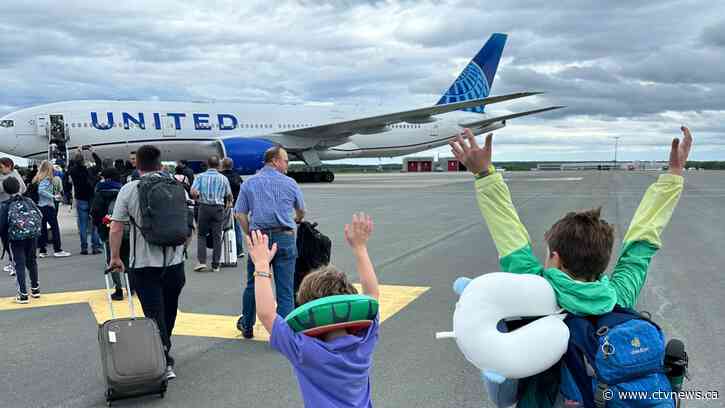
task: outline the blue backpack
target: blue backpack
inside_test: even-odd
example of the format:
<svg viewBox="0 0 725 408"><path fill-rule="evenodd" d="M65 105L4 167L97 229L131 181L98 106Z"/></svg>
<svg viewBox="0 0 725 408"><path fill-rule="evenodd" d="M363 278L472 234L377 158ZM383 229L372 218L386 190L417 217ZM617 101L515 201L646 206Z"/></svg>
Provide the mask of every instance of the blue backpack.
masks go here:
<svg viewBox="0 0 725 408"><path fill-rule="evenodd" d="M664 362L665 356L665 339L661 329L655 323L635 311L616 306L613 311L604 315L593 317L578 317L570 314L565 320L570 332L569 345L561 363L560 390L567 406L604 408L633 407L673 408L675 404L670 393L672 389L665 372Z"/></svg>

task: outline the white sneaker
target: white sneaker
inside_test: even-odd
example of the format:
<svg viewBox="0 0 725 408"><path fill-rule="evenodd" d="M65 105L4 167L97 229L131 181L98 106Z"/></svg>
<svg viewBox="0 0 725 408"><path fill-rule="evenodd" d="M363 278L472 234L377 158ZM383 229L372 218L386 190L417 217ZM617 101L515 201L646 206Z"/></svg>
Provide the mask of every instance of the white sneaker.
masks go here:
<svg viewBox="0 0 725 408"><path fill-rule="evenodd" d="M220 267L216 267L212 269L212 272L216 273L220 272Z"/></svg>
<svg viewBox="0 0 725 408"><path fill-rule="evenodd" d="M44 258L48 257L48 253L46 252L40 252L38 255L39 258Z"/></svg>
<svg viewBox="0 0 725 408"><path fill-rule="evenodd" d="M200 272L208 270L208 266L205 264L198 264L193 270L196 272Z"/></svg>
<svg viewBox="0 0 725 408"><path fill-rule="evenodd" d="M8 264L2 268L6 272L11 273L9 272L14 272L14 265L12 264Z"/></svg>
<svg viewBox="0 0 725 408"><path fill-rule="evenodd" d="M169 365L166 369L166 379L169 380L175 379L177 377L174 371L173 372L173 367Z"/></svg>
<svg viewBox="0 0 725 408"><path fill-rule="evenodd" d="M66 257L71 256L71 253L66 251L59 251L54 253L54 257Z"/></svg>

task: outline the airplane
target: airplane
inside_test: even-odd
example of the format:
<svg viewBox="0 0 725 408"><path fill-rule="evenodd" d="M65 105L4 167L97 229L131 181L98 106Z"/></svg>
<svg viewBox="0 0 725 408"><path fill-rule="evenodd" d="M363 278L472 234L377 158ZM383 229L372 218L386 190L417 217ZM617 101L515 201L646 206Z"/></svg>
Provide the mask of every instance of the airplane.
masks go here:
<svg viewBox="0 0 725 408"><path fill-rule="evenodd" d="M233 158L235 170L244 175L253 174L263 166L263 154L270 146L281 145L288 151L291 160L303 161L307 166L304 170L288 174L299 181L333 182L334 174L323 167L322 160L374 157L394 157L418 152L445 145L465 128L471 128L476 135L503 128L510 119L561 108L554 106L494 117L484 112L484 106L539 94L539 92L524 92L495 96L489 94L507 38L506 34L494 33L434 106L372 116L362 116L356 112L321 106L180 102L93 100L51 103L17 111L0 118L0 151L29 159L51 159L60 164L65 163L71 149L92 147L102 158L124 158L143 144L153 144L161 149L163 159L168 161L187 160L192 167L198 167L211 155Z"/></svg>

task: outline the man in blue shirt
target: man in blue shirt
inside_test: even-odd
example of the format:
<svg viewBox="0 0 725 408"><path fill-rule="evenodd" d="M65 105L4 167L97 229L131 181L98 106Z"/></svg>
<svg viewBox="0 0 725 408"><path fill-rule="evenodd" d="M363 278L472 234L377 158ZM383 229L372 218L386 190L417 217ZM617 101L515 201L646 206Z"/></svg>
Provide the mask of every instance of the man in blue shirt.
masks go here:
<svg viewBox="0 0 725 408"><path fill-rule="evenodd" d="M293 179L285 175L289 165L288 153L281 147L276 145L265 152L264 161L265 165L256 175L249 178L242 184L235 208L235 212L244 232L248 235L250 230L260 230L269 237L269 245L276 243L278 249L271 263L274 271L277 313L284 318L294 309L293 289L295 265L297 254L295 234L295 227L304 217L304 203L301 190ZM237 327L245 338L252 338L256 314L255 306L254 271L254 263L249 258L247 268L247 284L242 296L242 314L237 323Z"/></svg>
<svg viewBox="0 0 725 408"><path fill-rule="evenodd" d="M207 234L211 234L213 243L212 270L218 273L222 247L222 230L226 205L231 202L232 193L228 179L217 170L220 164L218 156L210 156L207 162L208 170L195 178L191 188L191 195L198 203L199 207L198 218L197 255L199 263L193 270L199 272L208 270L206 263L207 254L206 241Z"/></svg>

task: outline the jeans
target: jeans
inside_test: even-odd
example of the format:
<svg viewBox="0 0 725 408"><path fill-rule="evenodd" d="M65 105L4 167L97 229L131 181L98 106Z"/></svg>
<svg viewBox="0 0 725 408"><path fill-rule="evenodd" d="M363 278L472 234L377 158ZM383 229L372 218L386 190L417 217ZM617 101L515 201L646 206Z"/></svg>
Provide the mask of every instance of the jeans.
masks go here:
<svg viewBox="0 0 725 408"><path fill-rule="evenodd" d="M212 267L215 268L219 266L222 249L222 224L224 220L224 206L199 204L198 226L197 249L197 256L200 264L206 264L207 256L206 238L207 234L212 234L213 245L212 262Z"/></svg>
<svg viewBox="0 0 725 408"><path fill-rule="evenodd" d="M27 239L18 241L9 241L11 254L15 266L17 290L20 294L27 295L28 293L26 283L25 269L27 268L31 283L31 288L39 288L36 254L36 239Z"/></svg>
<svg viewBox="0 0 725 408"><path fill-rule="evenodd" d="M88 251L88 243L87 238L89 233L91 234L92 248L95 250L100 250L102 246L100 240L97 229L90 221L90 206L88 201L82 200L76 200L77 221L80 237L81 251ZM89 226L91 230L88 232Z"/></svg>
<svg viewBox="0 0 725 408"><path fill-rule="evenodd" d="M234 221L235 234L236 242L236 246L237 254L239 254L243 253L244 249L244 243L243 245L244 237L243 232L241 228L240 222L238 221L235 216Z"/></svg>
<svg viewBox="0 0 725 408"><path fill-rule="evenodd" d="M167 364L173 366L175 360L170 356L171 342L171 337L177 315L179 297L185 282L184 263L165 267L154 267L136 268L133 272L135 289L141 303L144 315L155 320L158 325L167 360Z"/></svg>
<svg viewBox="0 0 725 408"><path fill-rule="evenodd" d="M269 241L270 249L273 243L277 243L277 252L271 263L273 272L277 305L277 313L284 318L294 309L293 289L295 266L297 255L296 240L293 230L291 233L283 232L270 233ZM242 326L246 329L250 329L254 326L256 318L256 311L254 281L254 265L250 257L247 264L247 283L242 296Z"/></svg>
<svg viewBox="0 0 725 408"><path fill-rule="evenodd" d="M41 234L38 241L38 247L41 253L46 253L46 249L48 238L47 227L49 223L53 238L52 245L53 243L54 252L58 252L62 251L61 244L60 231L58 222L56 209L52 206L43 206L39 207L42 214Z"/></svg>

